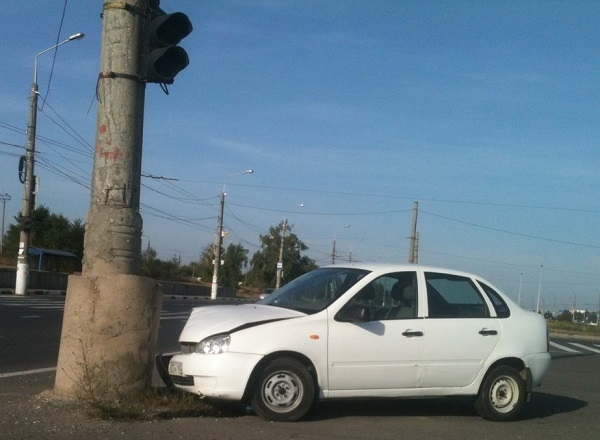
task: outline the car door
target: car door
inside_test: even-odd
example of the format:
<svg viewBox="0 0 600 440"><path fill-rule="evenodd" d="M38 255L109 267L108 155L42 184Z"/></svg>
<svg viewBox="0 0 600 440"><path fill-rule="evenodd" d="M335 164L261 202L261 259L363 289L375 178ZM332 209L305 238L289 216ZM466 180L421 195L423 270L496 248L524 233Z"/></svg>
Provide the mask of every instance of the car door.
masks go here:
<svg viewBox="0 0 600 440"><path fill-rule="evenodd" d="M423 332L424 320L418 317L418 295L416 271L391 273L374 280L358 292L335 317L329 320L328 347L328 384L330 392L356 390L347 395L377 395L377 392L366 393L367 390L384 390L413 388L419 386L420 378L420 366L423 353ZM369 311L372 320L365 322L356 321L350 322L344 321L344 313L352 307L358 307Z"/></svg>
<svg viewBox="0 0 600 440"><path fill-rule="evenodd" d="M427 295L427 317L424 332L424 355L421 386L425 388L446 387L463 387L472 383L480 373L485 362L500 339L502 329L498 318L491 316L489 307L483 296L473 281L468 277L442 273L424 272Z"/></svg>

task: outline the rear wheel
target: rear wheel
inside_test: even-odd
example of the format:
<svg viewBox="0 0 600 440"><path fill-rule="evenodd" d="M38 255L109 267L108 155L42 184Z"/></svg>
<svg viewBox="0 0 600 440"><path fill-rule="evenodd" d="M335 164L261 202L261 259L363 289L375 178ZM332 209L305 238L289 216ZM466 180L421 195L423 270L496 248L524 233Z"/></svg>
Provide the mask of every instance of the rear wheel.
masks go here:
<svg viewBox="0 0 600 440"><path fill-rule="evenodd" d="M475 403L475 407L480 416L486 419L496 421L510 421L515 419L521 411L524 404L526 391L525 382L517 370L509 366L499 366L490 372L483 382Z"/></svg>
<svg viewBox="0 0 600 440"><path fill-rule="evenodd" d="M266 367L260 378L252 400L252 407L259 416L265 419L275 421L296 421L305 415L311 408L315 399L315 382L311 374L303 364L293 358L281 358L273 361Z"/></svg>

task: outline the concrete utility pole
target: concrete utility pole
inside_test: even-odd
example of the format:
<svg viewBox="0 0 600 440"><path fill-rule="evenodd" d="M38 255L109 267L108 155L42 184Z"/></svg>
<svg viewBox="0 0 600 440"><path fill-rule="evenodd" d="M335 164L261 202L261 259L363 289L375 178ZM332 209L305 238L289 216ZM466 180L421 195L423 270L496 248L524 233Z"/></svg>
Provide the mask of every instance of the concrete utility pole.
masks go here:
<svg viewBox="0 0 600 440"><path fill-rule="evenodd" d="M414 202L412 223L410 239L409 250L409 258L408 262L411 264L415 264L418 263L418 253L417 249L418 243L417 220L418 216L418 202Z"/></svg>
<svg viewBox="0 0 600 440"><path fill-rule="evenodd" d="M229 177L245 174L253 174L255 170L249 169L226 176L222 191L220 195L220 204L215 241L213 245L213 254L214 258L213 265L213 273L211 289L211 299L216 299L218 293L219 271L221 263L221 249L223 241L223 237L224 233L223 229L224 209L226 193L225 188L228 176Z"/></svg>
<svg viewBox="0 0 600 440"><path fill-rule="evenodd" d="M219 270L221 263L221 250L223 238L223 221L225 197L226 195L224 189L220 195L220 205L218 217L218 222L217 231L214 244L214 252L213 250L214 260L213 273L211 289L211 299L216 299L218 291L218 284Z"/></svg>
<svg viewBox="0 0 600 440"><path fill-rule="evenodd" d="M540 273L538 289L537 295L536 312L537 313L541 312L540 311L540 301L541 295L542 279L543 265L541 265L540 268Z"/></svg>
<svg viewBox="0 0 600 440"><path fill-rule="evenodd" d="M78 33L55 45L36 54L34 64L33 82L30 90L28 123L27 134L27 142L24 166L24 190L23 203L21 213L21 227L17 260L17 268L15 290L15 295L26 295L28 286L29 270L29 250L32 224L31 219L31 215L35 205L34 196L35 183L34 168L35 144L36 139L37 117L38 87L37 81L38 71L38 57L64 44L84 37L84 33Z"/></svg>
<svg viewBox="0 0 600 440"><path fill-rule="evenodd" d="M336 239L334 236L332 250L331 258L332 256L331 263L332 265L335 264L336 250Z"/></svg>
<svg viewBox="0 0 600 440"><path fill-rule="evenodd" d="M333 242L331 258L331 264L335 264L335 260L337 256L336 243L336 241L337 233L335 233L333 238ZM347 224L343 226L344 230L345 228L349 228L352 226L349 224Z"/></svg>
<svg viewBox="0 0 600 440"><path fill-rule="evenodd" d="M279 254L277 266L276 271L276 284L275 288L278 289L280 288L282 279L283 271L283 255L285 238L286 232L288 229L288 222L286 218L281 224L281 234L280 241Z"/></svg>
<svg viewBox="0 0 600 440"><path fill-rule="evenodd" d="M142 220L139 211L145 88L143 58L146 52L146 32L150 19L149 0L127 0L119 2L104 1L101 57L98 90L99 97L95 151L90 204L86 222L82 275L69 277L55 387L56 393L80 397L86 388L100 387L92 391L107 397L130 391L138 391L150 385L162 302L162 289L155 281L140 276ZM90 377L90 372L99 377Z"/></svg>
<svg viewBox="0 0 600 440"><path fill-rule="evenodd" d="M37 80L37 60L38 54L35 59L34 78L30 91L29 106L29 112L27 134L27 142L24 169L25 176L23 201L20 219L21 226L17 262L17 266L15 290L16 295L27 295L29 272L29 250L31 231L31 215L34 203L34 162L37 114L38 89Z"/></svg>
<svg viewBox="0 0 600 440"><path fill-rule="evenodd" d="M3 204L2 217L2 226L0 238L0 253L4 252L3 251L3 238L4 234L5 218L5 210L6 202L11 200L11 196L9 194L5 193L4 194L0 194L0 200L1 200Z"/></svg>

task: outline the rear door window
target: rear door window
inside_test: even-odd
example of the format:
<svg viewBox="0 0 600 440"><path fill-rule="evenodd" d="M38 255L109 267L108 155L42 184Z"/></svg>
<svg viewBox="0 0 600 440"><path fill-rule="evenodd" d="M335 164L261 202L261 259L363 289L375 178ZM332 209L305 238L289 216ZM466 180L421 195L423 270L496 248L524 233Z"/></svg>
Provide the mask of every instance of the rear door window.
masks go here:
<svg viewBox="0 0 600 440"><path fill-rule="evenodd" d="M485 318L490 316L489 311L484 299L474 283L470 278L456 275L439 273L428 272L424 274L426 279L429 318Z"/></svg>

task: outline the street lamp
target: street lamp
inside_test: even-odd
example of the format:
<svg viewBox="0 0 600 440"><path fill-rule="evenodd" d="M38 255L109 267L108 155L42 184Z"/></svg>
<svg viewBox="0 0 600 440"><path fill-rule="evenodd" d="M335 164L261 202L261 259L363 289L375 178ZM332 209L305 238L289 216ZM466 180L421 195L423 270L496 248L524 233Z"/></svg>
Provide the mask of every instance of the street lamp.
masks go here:
<svg viewBox="0 0 600 440"><path fill-rule="evenodd" d="M21 226L17 264L17 269L15 291L15 295L25 295L27 291L28 277L29 270L28 257L31 228L31 215L34 205L34 163L36 131L37 111L38 89L37 81L38 61L39 56L64 44L84 37L84 33L78 33L71 36L65 40L35 55L33 81L30 92L30 98L29 115L27 133L27 142L25 160L25 174L23 204L21 214Z"/></svg>
<svg viewBox="0 0 600 440"><path fill-rule="evenodd" d="M220 206L218 218L218 223L213 252L214 258L214 265L211 289L211 299L216 299L218 290L218 274L221 261L221 248L223 236L223 219L225 199L226 194L225 191L225 186L227 178L243 174L252 174L255 172L251 169L249 169L244 171L226 176L223 186L223 189L220 195Z"/></svg>

